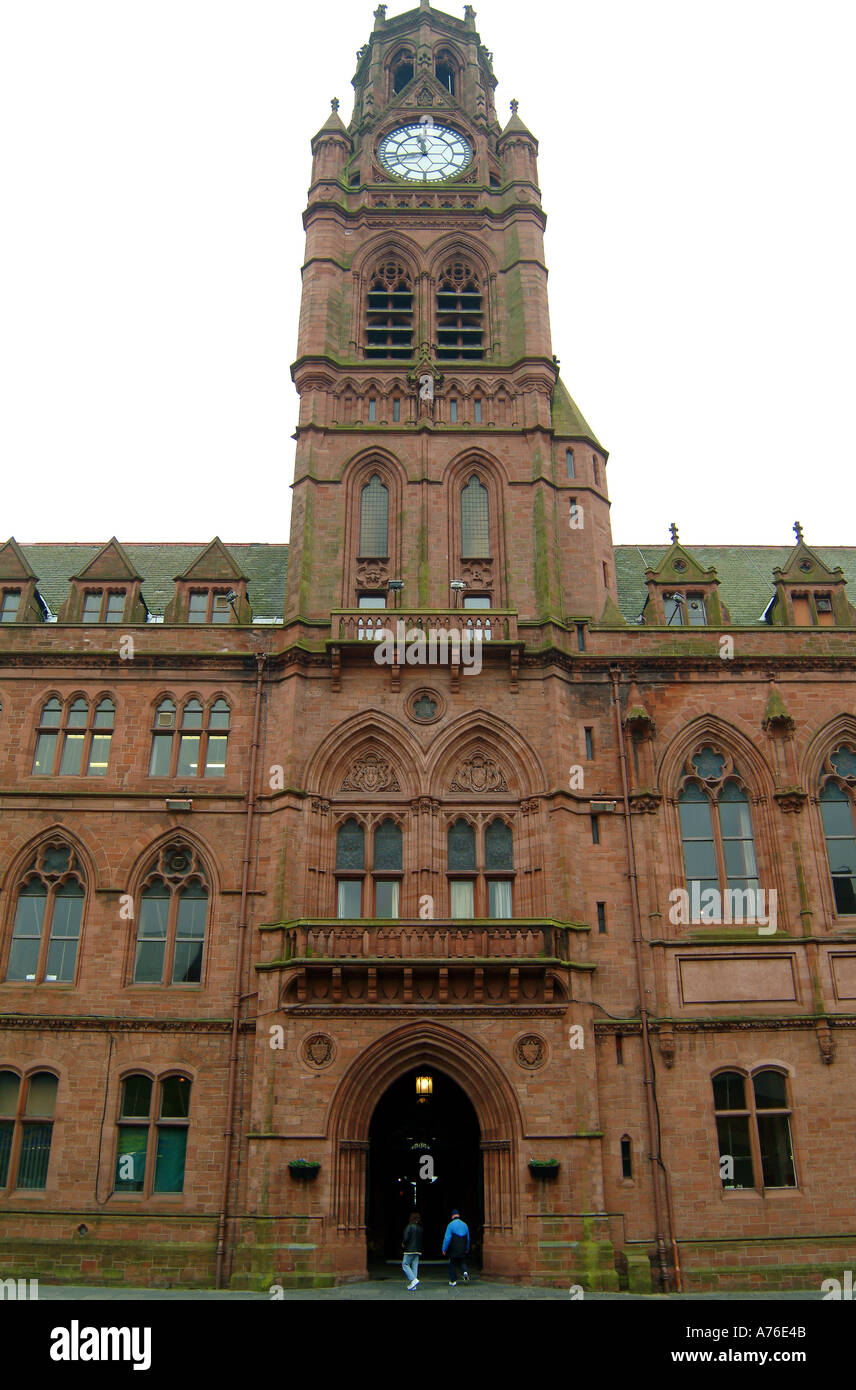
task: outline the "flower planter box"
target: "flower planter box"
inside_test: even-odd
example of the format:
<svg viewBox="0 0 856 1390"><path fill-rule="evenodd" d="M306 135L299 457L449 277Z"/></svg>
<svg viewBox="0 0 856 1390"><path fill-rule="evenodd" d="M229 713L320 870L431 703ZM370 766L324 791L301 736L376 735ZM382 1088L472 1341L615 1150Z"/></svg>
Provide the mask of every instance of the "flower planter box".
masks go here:
<svg viewBox="0 0 856 1390"><path fill-rule="evenodd" d="M316 1178L321 1166L320 1162L316 1163L298 1162L291 1162L288 1166L292 1178L304 1181L310 1181Z"/></svg>
<svg viewBox="0 0 856 1390"><path fill-rule="evenodd" d="M533 1160L529 1160L529 1170L533 1177L539 1180L544 1181L553 1180L557 1177L560 1165L559 1161L547 1161L541 1162Z"/></svg>

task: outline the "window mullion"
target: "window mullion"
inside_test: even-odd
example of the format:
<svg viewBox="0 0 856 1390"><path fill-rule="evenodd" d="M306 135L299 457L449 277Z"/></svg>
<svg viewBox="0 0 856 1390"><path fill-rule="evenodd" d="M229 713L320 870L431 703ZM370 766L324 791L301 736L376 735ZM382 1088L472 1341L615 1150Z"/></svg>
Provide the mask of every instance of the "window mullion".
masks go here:
<svg viewBox="0 0 856 1390"><path fill-rule="evenodd" d="M748 1127L752 1154L754 1185L763 1197L765 1191L764 1178L759 1129L758 1124L758 1115L754 1092L754 1078L750 1075L747 1079L747 1092L749 1107L750 1122Z"/></svg>
<svg viewBox="0 0 856 1390"><path fill-rule="evenodd" d="M42 930L34 983L39 984L44 982L45 972L55 901L55 884L45 884L46 892L45 910L42 921Z"/></svg>
<svg viewBox="0 0 856 1390"><path fill-rule="evenodd" d="M728 886L727 872L720 818L720 806L718 796L712 803L712 812L711 819L714 831L714 844L720 888L720 892L724 894Z"/></svg>
<svg viewBox="0 0 856 1390"><path fill-rule="evenodd" d="M162 983L167 986L172 983L177 925L179 894L170 884L170 904L169 908L167 933L164 952L164 974Z"/></svg>

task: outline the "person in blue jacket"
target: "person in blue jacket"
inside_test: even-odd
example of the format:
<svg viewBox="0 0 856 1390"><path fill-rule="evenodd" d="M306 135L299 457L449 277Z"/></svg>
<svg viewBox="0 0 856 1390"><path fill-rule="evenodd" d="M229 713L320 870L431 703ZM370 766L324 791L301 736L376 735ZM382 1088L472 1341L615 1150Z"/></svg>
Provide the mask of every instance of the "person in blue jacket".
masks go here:
<svg viewBox="0 0 856 1390"><path fill-rule="evenodd" d="M468 1228L456 1209L452 1211L452 1218L446 1230L442 1248L443 1254L449 1254L449 1287L456 1286L460 1266L464 1282L469 1281L466 1258L470 1248L470 1237Z"/></svg>

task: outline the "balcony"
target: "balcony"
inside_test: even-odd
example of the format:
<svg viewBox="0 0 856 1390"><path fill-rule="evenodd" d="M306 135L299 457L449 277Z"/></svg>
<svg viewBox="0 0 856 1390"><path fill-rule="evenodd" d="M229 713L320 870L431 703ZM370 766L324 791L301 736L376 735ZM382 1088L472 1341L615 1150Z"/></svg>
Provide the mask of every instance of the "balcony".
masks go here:
<svg viewBox="0 0 856 1390"><path fill-rule="evenodd" d="M404 625L402 640L406 641L408 633L415 630L428 636L432 633L482 634L482 642L514 642L518 640L516 610L487 609L479 610L450 609L446 610L392 609L334 609L331 613L331 641L338 643L347 642L380 640L384 630L397 638L399 621Z"/></svg>
<svg viewBox="0 0 856 1390"><path fill-rule="evenodd" d="M452 688L458 689L462 668L477 674L486 660L508 661L512 690L516 690L521 646L518 635L516 610L490 609L450 610L392 609L335 609L331 611L331 633L328 642L333 672L332 690L339 691L343 658L363 657L372 644L393 638L395 659L381 662L389 668L391 689L400 690L400 672L403 665L430 667L445 666L450 668Z"/></svg>
<svg viewBox="0 0 856 1390"><path fill-rule="evenodd" d="M577 967L571 957L576 926L548 920L516 919L464 923L450 922L306 919L261 928L267 940L260 970L281 972L280 1008L307 1007L314 1013L331 1007L361 1010L368 1006L423 1008L475 1008L478 1012L530 1005L564 1007L570 994L568 972Z"/></svg>

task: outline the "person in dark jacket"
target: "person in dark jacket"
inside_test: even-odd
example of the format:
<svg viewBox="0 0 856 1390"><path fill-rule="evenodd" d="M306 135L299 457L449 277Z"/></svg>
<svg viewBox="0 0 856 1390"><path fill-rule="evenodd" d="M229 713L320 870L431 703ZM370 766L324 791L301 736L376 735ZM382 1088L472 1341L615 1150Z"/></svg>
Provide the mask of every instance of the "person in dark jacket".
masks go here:
<svg viewBox="0 0 856 1390"><path fill-rule="evenodd" d="M409 1218L409 1222L404 1232L402 1242L402 1268L409 1281L407 1285L408 1292L415 1289L420 1282L417 1276L419 1259L423 1249L423 1230L421 1217L418 1211L414 1211Z"/></svg>
<svg viewBox="0 0 856 1390"><path fill-rule="evenodd" d="M456 1286L460 1265L464 1281L469 1282L466 1258L470 1248L470 1239L468 1227L461 1218L457 1210L452 1210L452 1217L445 1234L443 1244L443 1254L449 1254L449 1286Z"/></svg>

